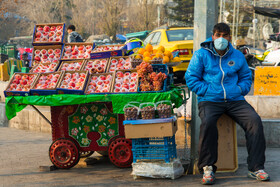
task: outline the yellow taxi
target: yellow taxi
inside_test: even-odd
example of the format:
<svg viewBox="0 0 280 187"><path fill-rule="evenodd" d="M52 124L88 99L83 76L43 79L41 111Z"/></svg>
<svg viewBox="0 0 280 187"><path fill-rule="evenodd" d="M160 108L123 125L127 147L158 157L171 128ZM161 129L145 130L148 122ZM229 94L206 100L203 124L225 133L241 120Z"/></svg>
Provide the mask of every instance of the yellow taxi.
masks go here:
<svg viewBox="0 0 280 187"><path fill-rule="evenodd" d="M153 47L153 49L157 49L159 46L163 46L168 50L172 52L173 54L178 53L180 59L181 59L182 63L179 65L173 68L175 82L180 82L185 83L184 79L184 75L188 66L188 65L193 53L193 28L191 27L168 27L164 26L166 27L161 27L154 30L148 35L144 41L144 45L147 45L149 42Z"/></svg>

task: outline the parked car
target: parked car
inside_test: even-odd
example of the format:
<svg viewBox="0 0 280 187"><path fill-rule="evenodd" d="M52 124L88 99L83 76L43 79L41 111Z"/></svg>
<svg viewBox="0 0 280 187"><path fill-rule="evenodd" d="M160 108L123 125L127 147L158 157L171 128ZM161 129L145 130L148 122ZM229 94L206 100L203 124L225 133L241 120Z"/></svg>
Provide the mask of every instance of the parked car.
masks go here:
<svg viewBox="0 0 280 187"><path fill-rule="evenodd" d="M139 31L141 32L127 33L126 36L127 40L131 39L132 38L137 38L143 40L145 39L150 32L151 31Z"/></svg>
<svg viewBox="0 0 280 187"><path fill-rule="evenodd" d="M166 49L174 53L179 52L179 58L180 58L182 62L179 66L173 67L174 77L174 81L178 83L179 82L185 83L184 79L184 75L187 69L189 62L192 57L193 53L193 28L191 27L177 27L173 26L169 27L165 26L161 27L154 30L148 35L144 41L145 46L148 42L152 45L154 49L156 49L160 46L164 46L165 48Z"/></svg>

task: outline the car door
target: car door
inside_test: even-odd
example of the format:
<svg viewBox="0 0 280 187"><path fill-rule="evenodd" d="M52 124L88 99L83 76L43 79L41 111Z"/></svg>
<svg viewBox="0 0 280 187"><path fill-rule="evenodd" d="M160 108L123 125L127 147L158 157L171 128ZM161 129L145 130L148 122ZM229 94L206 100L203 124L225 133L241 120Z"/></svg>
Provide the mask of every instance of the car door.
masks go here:
<svg viewBox="0 0 280 187"><path fill-rule="evenodd" d="M144 47L145 46L149 43L150 43L150 42L153 37L155 33L150 33L146 38L143 43L144 43Z"/></svg>
<svg viewBox="0 0 280 187"><path fill-rule="evenodd" d="M153 47L155 50L157 48L160 42L161 38L161 32L155 32L153 37L150 42L150 43Z"/></svg>

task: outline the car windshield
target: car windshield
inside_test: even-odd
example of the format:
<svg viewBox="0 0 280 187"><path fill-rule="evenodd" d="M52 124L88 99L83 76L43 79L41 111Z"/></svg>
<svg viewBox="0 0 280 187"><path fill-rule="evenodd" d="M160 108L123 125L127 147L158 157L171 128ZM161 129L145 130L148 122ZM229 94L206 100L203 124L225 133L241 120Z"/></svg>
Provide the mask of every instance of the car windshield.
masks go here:
<svg viewBox="0 0 280 187"><path fill-rule="evenodd" d="M193 29L181 29L179 30L170 30L166 31L167 37L169 42L175 41L192 40L193 40Z"/></svg>

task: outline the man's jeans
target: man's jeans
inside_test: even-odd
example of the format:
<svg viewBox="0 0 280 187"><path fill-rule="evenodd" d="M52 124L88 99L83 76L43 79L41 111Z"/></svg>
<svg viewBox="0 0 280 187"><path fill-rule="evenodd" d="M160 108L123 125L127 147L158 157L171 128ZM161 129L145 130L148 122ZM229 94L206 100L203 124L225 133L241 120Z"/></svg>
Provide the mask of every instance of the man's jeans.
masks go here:
<svg viewBox="0 0 280 187"><path fill-rule="evenodd" d="M251 105L244 100L240 101L226 102L210 102L206 101L198 103L199 110L199 114L201 121L198 152L199 152L198 168L202 174L204 166L213 166L214 172L216 171L217 167L214 165L217 161L218 154L217 150L218 144L218 135L217 122L219 118L222 114L226 114L234 120L242 127L245 132L246 139L246 143L248 154L247 162L249 171L256 171L260 169L264 169L265 155L266 144L263 131L263 127L261 119Z"/></svg>

